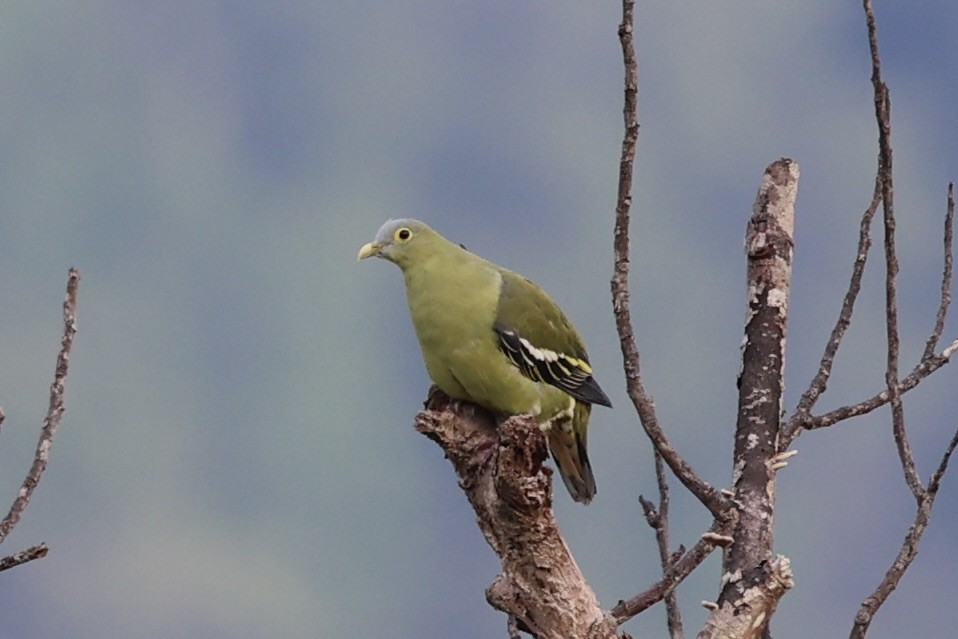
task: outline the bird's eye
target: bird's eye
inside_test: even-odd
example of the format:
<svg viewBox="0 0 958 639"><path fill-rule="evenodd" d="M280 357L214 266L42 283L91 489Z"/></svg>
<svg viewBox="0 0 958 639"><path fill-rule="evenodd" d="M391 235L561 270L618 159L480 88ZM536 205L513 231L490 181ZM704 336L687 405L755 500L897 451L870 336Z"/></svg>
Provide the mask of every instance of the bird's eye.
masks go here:
<svg viewBox="0 0 958 639"><path fill-rule="evenodd" d="M395 234L396 239L402 241L406 241L411 237L412 233L409 228L402 228L397 230Z"/></svg>

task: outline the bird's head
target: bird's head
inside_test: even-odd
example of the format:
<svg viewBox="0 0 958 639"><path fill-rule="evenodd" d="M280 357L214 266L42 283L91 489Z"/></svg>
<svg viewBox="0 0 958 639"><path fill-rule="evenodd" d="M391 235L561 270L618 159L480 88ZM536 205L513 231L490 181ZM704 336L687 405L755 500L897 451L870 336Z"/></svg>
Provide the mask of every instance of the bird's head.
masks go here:
<svg viewBox="0 0 958 639"><path fill-rule="evenodd" d="M441 240L440 236L427 225L417 220L408 218L389 220L378 230L373 241L364 245L358 253L358 259L362 260L374 256L388 260L403 268L436 245L437 240Z"/></svg>

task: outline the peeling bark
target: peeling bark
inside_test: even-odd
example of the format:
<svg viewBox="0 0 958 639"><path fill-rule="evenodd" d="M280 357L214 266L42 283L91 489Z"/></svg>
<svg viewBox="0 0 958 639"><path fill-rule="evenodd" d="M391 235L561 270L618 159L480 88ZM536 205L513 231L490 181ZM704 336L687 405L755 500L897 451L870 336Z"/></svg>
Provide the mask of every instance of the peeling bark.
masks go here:
<svg viewBox="0 0 958 639"><path fill-rule="evenodd" d="M607 639L616 636L616 620L602 609L593 591L586 581L561 535L552 511L552 471L543 465L548 455L544 435L531 417L514 417L498 424L491 415L476 406L451 402L443 393L433 390L425 410L416 415L416 429L438 443L454 466L459 482L475 512L480 529L502 562L502 572L485 592L489 604L515 618L518 628L540 639L582 638L587 639Z"/></svg>
<svg viewBox="0 0 958 639"><path fill-rule="evenodd" d="M774 530L775 474L784 389L785 350L793 243L794 210L799 172L797 163L783 158L767 167L746 233L748 304L739 383L740 395L735 438L733 476L734 498L739 514L734 534L735 543L729 548L724 560L725 584L719 599L720 610L746 596L747 580L732 577L754 574L771 560ZM765 615L755 616L763 632L772 611L767 610Z"/></svg>
<svg viewBox="0 0 958 639"><path fill-rule="evenodd" d="M763 636L769 620L776 610L778 601L794 584L789 560L782 556L776 556L743 573L736 574L731 579L735 596L728 598L713 610L702 631L697 635L697 639L757 639Z"/></svg>

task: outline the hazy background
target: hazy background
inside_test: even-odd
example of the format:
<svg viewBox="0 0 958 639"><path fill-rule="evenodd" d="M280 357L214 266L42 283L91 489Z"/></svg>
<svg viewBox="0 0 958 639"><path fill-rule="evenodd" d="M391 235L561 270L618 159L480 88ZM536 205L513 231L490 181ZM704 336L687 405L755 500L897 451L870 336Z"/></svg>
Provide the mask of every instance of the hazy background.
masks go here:
<svg viewBox="0 0 958 639"><path fill-rule="evenodd" d="M355 263L355 254L387 217L420 216L451 238L542 283L578 324L615 411L596 409L590 443L600 493L587 509L558 491L557 515L576 557L606 607L656 580L659 561L636 496L655 492L650 450L626 398L608 291L621 115L622 74L616 2L417 2L5 3L0 16L0 402L8 415L0 441L0 498L12 501L33 454L62 327L60 309L68 266L81 268L79 328L66 395L67 409L46 476L3 554L45 540L52 554L0 577L0 638L505 637L505 618L485 604L483 592L498 570L440 451L410 425L428 387L396 268L384 262ZM860 214L870 199L877 150L864 22L858 3L642 2L637 11L641 133L636 160L633 300L646 380L663 424L683 453L712 483L728 484L744 304L743 230L765 165L785 154L801 163L788 365L789 409L810 379L837 313L852 261ZM882 577L914 515L883 412L799 439L799 455L781 476L776 549L792 558L797 582L774 620L777 639L847 636L856 608ZM920 354L937 306L946 184L958 176L958 4L877 2L885 75L892 91L905 372ZM874 623L872 637L943 636L958 626L955 539L958 534L958 468L946 481L916 563ZM884 341L879 248L822 410L869 396L883 385ZM905 399L906 412L923 478L928 476L958 420L954 363ZM707 614L697 602L716 597L720 570L715 558L680 590L687 628L693 635ZM673 542L691 545L709 522L704 510L674 490ZM625 627L637 636L665 636L664 613L656 608Z"/></svg>

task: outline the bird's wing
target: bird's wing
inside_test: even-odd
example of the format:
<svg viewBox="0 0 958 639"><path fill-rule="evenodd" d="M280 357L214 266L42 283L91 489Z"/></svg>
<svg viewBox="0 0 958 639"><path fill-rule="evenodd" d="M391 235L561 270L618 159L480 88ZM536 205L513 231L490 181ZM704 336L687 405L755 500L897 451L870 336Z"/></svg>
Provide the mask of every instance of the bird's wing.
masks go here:
<svg viewBox="0 0 958 639"><path fill-rule="evenodd" d="M611 402L592 376L592 371L584 345L575 328L560 309L539 286L518 274L502 268L502 281L494 327L499 339L500 349L521 372L531 379L557 387L578 400L592 404L611 406Z"/></svg>

